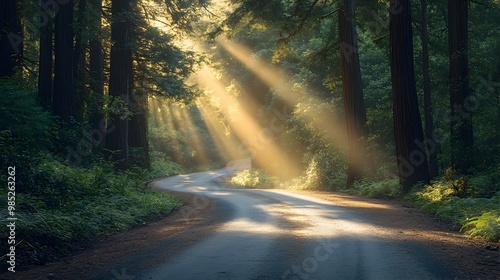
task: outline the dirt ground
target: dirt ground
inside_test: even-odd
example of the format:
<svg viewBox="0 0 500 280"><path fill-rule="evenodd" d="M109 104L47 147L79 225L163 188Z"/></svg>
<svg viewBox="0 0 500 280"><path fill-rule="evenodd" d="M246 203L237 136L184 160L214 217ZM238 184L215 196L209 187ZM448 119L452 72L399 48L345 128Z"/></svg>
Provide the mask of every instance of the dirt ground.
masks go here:
<svg viewBox="0 0 500 280"><path fill-rule="evenodd" d="M170 239L181 236L183 242L177 242L169 252L165 252L161 259L168 257L189 244L198 240L200 235L207 234L217 226L214 201L210 201L203 207L203 211L196 211L196 215L191 215L188 220L182 213L187 209L192 209L191 205L197 198L190 194L174 193L177 197L187 204L181 208L161 219L131 230L107 236L102 236L95 240L92 247L78 252L72 256L41 266L20 267L16 273L0 273L0 279L90 279L109 269L125 258L132 258L136 253L155 247ZM460 275L460 279L500 279L500 259L499 244L469 238L451 230L450 225L416 209L398 202L366 198L348 195L321 192L301 191L294 191L298 193L314 196L328 200L337 205L353 208L367 212L372 218L375 224L396 239L414 241L419 241L426 246Z"/></svg>

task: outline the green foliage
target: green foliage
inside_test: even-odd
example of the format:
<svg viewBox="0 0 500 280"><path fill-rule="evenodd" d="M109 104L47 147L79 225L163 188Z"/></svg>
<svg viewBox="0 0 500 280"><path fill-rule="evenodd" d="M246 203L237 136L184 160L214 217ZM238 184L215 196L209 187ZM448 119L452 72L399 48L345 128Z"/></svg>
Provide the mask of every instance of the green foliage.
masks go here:
<svg viewBox="0 0 500 280"><path fill-rule="evenodd" d="M158 178L176 175L180 174L182 170L181 166L175 162L174 162L167 156L163 153L155 150L150 152L151 163L150 178Z"/></svg>
<svg viewBox="0 0 500 280"><path fill-rule="evenodd" d="M462 226L461 231L462 231L471 236L476 237L484 238L491 241L496 242L500 242L500 210L484 212L481 216L471 218L466 224Z"/></svg>
<svg viewBox="0 0 500 280"><path fill-rule="evenodd" d="M0 81L0 93L2 97L2 101L0 104L0 158L7 160L6 156L11 156L23 154L28 150L33 151L37 149L41 149L49 145L48 136L52 119L48 113L43 111L36 101L34 92L24 89L15 82L2 79Z"/></svg>
<svg viewBox="0 0 500 280"><path fill-rule="evenodd" d="M397 198L401 196L402 192L401 187L399 183L399 179L384 179L386 180L375 181L367 180L359 181L355 182L354 186L354 190L346 190L349 192L358 194L374 198Z"/></svg>
<svg viewBox="0 0 500 280"><path fill-rule="evenodd" d="M149 180L149 172L136 167L123 172L117 172L111 163L104 162L93 150L99 146L91 138L89 125L74 120L67 122L54 121L37 103L32 92L21 87L12 82L1 80L0 85L0 92L4 98L0 112L0 166L16 166L16 237L20 241L17 248L23 252L17 259L21 265L31 263L44 263L69 253L97 235L127 229L169 212L180 205L178 201L166 194L154 193L144 188L145 183ZM163 175L171 175L176 166L163 159ZM7 196L0 196L0 203L7 206ZM7 209L1 208L0 213L3 217L7 217ZM1 243L0 251L8 251L5 243ZM6 182L5 173L0 173L0 180ZM5 236L7 228L2 228L1 235ZM7 194L6 184L0 190ZM71 151L72 158L68 157Z"/></svg>
<svg viewBox="0 0 500 280"><path fill-rule="evenodd" d="M106 164L96 165L90 169L68 166L46 155L37 166L33 166L30 179L33 184L31 189L27 191L16 193L17 208L16 213L18 220L17 235L19 239L24 241L17 247L25 253L20 259L20 263L43 263L68 253L79 246L79 244L97 235L126 229L145 223L149 220L169 212L182 204L171 196L161 193L155 193L142 187L147 179L147 172L138 168L133 169L123 173L115 173L111 166ZM6 198L2 198L1 204L6 204ZM5 208L1 215L7 215ZM7 192L4 187L2 191Z"/></svg>
<svg viewBox="0 0 500 280"><path fill-rule="evenodd" d="M339 154L331 147L326 146L311 153L307 168L299 183L299 189L324 190L338 190L344 187L346 182L346 169L344 160L342 160Z"/></svg>
<svg viewBox="0 0 500 280"><path fill-rule="evenodd" d="M248 188L254 188L263 189L276 187L277 183L276 179L268 175L261 170L257 169L247 169L230 178L230 182L235 185L242 186Z"/></svg>
<svg viewBox="0 0 500 280"><path fill-rule="evenodd" d="M441 219L452 223L455 227L472 236L477 237L481 237L493 241L497 241L500 234L500 228L498 225L498 214L500 210L500 195L497 193L496 195L487 197L475 197L470 191L474 191L474 194L485 194L480 190L492 188L487 186L489 181L488 176L482 175L457 178L456 172L448 171L442 179L420 189L415 191L410 195L410 199L425 211L431 212ZM464 197L464 190L469 191Z"/></svg>

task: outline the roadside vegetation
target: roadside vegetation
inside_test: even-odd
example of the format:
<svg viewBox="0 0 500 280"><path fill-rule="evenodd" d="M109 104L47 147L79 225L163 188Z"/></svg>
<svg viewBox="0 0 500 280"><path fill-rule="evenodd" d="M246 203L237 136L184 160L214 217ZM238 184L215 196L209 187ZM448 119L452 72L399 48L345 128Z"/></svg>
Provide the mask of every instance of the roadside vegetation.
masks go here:
<svg viewBox="0 0 500 280"><path fill-rule="evenodd" d="M92 130L86 124L63 122L42 109L35 99L35 93L26 86L22 86L18 83L5 81L0 84L0 92L4 101L0 106L0 163L5 169L0 175L0 181L8 182L7 167L15 167L15 208L8 209L7 195L0 195L1 217L10 217L9 210L16 219L16 251L21 253L16 254L16 266L21 267L28 264L43 264L57 259L91 245L100 236L146 224L150 221L161 217L182 205L182 202L167 194L151 191L148 186L150 180L193 170L176 163L163 152L155 148L162 141L169 138L161 138L162 129L156 130L157 136L151 143L151 168L147 169L134 165L124 171L117 170L114 164L99 152L103 143L96 137L98 133L91 135ZM194 159L187 152L182 159L186 167ZM3 241L0 246L0 252L9 252L9 244ZM3 226L0 234L3 240L9 236L8 228ZM7 194L8 190L5 182L0 190L3 194ZM178 137L183 137L182 131L177 132ZM177 147L187 150L184 144ZM6 261L2 261L2 267L6 265ZM215 167L221 165L214 163Z"/></svg>

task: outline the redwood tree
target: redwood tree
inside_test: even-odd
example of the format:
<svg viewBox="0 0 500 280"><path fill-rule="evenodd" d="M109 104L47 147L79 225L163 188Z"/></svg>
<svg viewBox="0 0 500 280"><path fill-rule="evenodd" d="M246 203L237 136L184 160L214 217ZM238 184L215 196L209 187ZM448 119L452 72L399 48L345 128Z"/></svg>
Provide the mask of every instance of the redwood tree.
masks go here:
<svg viewBox="0 0 500 280"><path fill-rule="evenodd" d="M0 78L12 76L14 73L14 68L19 64L23 49L23 34L20 20L18 4L16 0L4 0L0 2Z"/></svg>
<svg viewBox="0 0 500 280"><path fill-rule="evenodd" d="M130 22L131 0L113 0L111 9L112 15L111 37L112 43L110 59L109 95L118 101L124 101L120 104L128 108L129 99L133 83L132 68L133 70L132 55L130 44ZM112 158L120 169L126 169L128 166L128 158L129 154L128 145L128 131L129 125L127 117L119 113L114 113L109 115L108 122L108 126L113 127L106 136L106 149L111 152Z"/></svg>
<svg viewBox="0 0 500 280"><path fill-rule="evenodd" d="M103 111L104 85L104 58L102 42L100 32L101 34L102 22L102 0L91 0L91 7L93 14L92 21L93 19L92 32L89 44L89 62L90 90L91 96L89 99L91 101L89 121L92 128L99 130L101 130L101 124L105 117Z"/></svg>
<svg viewBox="0 0 500 280"><path fill-rule="evenodd" d="M85 36L87 20L86 17L85 12L87 8L87 0L78 0L78 7L76 19L74 26L75 32L75 42L73 62L74 66L75 91L76 93L75 97L76 107L76 115L79 120L83 120L84 110L84 96L86 89L86 52L88 41Z"/></svg>
<svg viewBox="0 0 500 280"><path fill-rule="evenodd" d="M465 105L470 97L468 75L468 0L448 0L448 34L449 46L450 68L450 98L451 114L450 119L452 164L459 172L467 172L473 165L473 133L471 112L467 112Z"/></svg>
<svg viewBox="0 0 500 280"><path fill-rule="evenodd" d="M47 109L49 108L52 103L52 91L53 57L53 41L52 43L53 35L53 21L51 15L47 15L47 22L41 22L42 26L40 28L40 39L39 62L38 85L38 97L42 105ZM41 12L45 12L42 7L41 8Z"/></svg>
<svg viewBox="0 0 500 280"><path fill-rule="evenodd" d="M425 150L422 151L419 144L423 143L423 135L422 126L418 103L415 80L413 50L413 39L411 21L411 11L410 0L391 0L390 3L393 8L398 7L390 12L390 55L393 107L394 125L396 152L400 182L403 187L403 192L409 192L414 185L420 181L429 181L429 176L428 164Z"/></svg>
<svg viewBox="0 0 500 280"><path fill-rule="evenodd" d="M425 135L430 144L427 146L429 157L429 170L431 178L438 176L437 144L434 139L434 129L433 110L431 90L431 84L429 70L429 61L428 38L427 15L427 0L421 0L421 15L422 19L421 26L422 59L423 75L424 108L425 126Z"/></svg>
<svg viewBox="0 0 500 280"><path fill-rule="evenodd" d="M129 122L130 129L129 138L129 144L130 148L135 150L135 163L144 168L150 168L149 149L147 138L148 132L148 96L140 90L134 90L131 95L130 102L130 106L133 114Z"/></svg>
<svg viewBox="0 0 500 280"><path fill-rule="evenodd" d="M354 0L343 0L339 2L339 11L338 24L340 41L342 73L342 79L344 106L346 119L349 145L348 160L348 171L347 186L351 186L354 181L361 178L367 161L367 157L366 142L368 134L366 123L366 113L361 78L358 50L358 46L355 21L354 17L355 9Z"/></svg>
<svg viewBox="0 0 500 280"><path fill-rule="evenodd" d="M59 5L59 10L55 16L55 54L53 99L53 112L67 122L71 118L76 118L75 90L73 60L74 49L73 14L73 0L71 0L63 4Z"/></svg>

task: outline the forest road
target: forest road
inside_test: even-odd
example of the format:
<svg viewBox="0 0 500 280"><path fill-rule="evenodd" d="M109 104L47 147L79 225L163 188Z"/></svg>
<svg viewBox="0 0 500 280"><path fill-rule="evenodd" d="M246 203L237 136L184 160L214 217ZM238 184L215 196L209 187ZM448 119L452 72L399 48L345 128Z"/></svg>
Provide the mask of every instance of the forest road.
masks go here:
<svg viewBox="0 0 500 280"><path fill-rule="evenodd" d="M133 279L171 279L175 280L192 279L455 279L453 270L436 258L433 253L417 242L393 238L393 231L388 231L374 223L369 214L369 210L344 207L323 199L283 190L261 190L224 187L218 180L235 172L235 168L226 168L220 170L172 177L156 182L157 187L169 191L193 193L198 194L196 201L181 214L190 219L193 213L202 211L208 200L215 199L215 206L211 211L218 219L218 225L214 230L189 241L189 245L161 260L155 259L156 265L133 269Z"/></svg>
<svg viewBox="0 0 500 280"><path fill-rule="evenodd" d="M233 163L224 169L165 178L153 182L156 188L173 194L186 204L161 219L147 222L133 229L108 235L97 236L90 246L72 255L50 263L20 268L15 274L0 274L0 279L41 280L127 280L152 279L156 280L253 279L342 279L500 279L500 252L486 249L500 245L467 237L451 230L450 225L403 203L330 192L243 189L229 186L224 179L250 165L248 160Z"/></svg>

